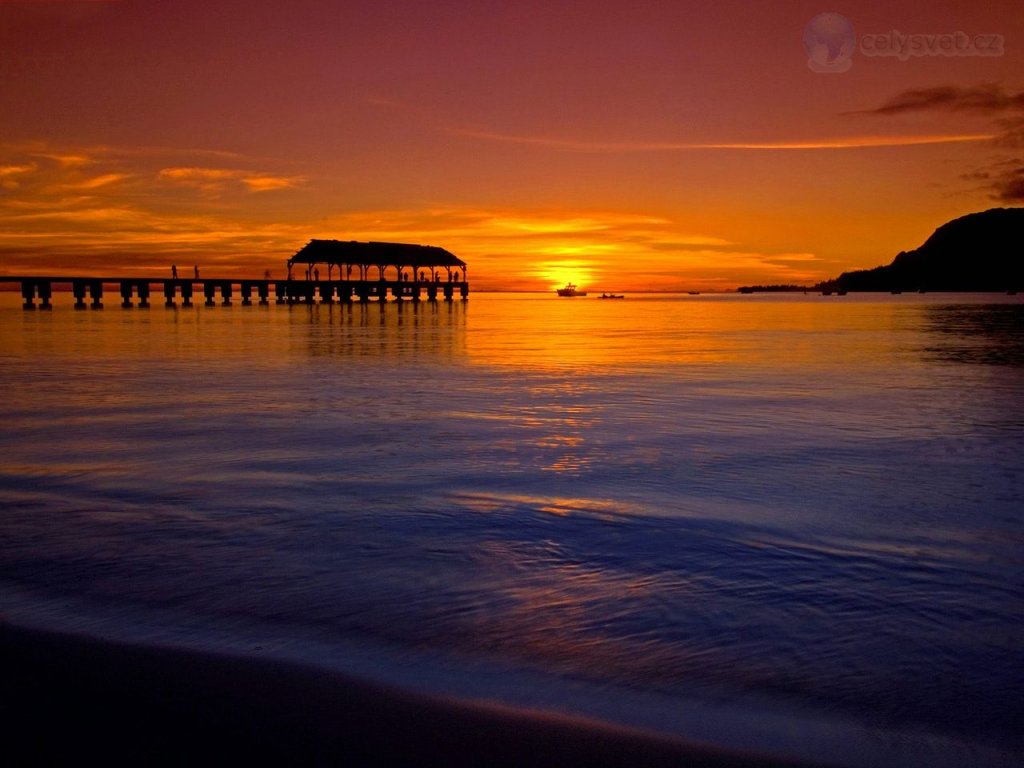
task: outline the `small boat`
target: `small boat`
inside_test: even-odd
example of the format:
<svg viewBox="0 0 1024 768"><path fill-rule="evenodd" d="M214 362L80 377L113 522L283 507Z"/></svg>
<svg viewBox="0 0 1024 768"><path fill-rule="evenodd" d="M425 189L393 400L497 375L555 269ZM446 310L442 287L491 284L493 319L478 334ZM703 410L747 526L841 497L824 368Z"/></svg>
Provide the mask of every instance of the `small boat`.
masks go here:
<svg viewBox="0 0 1024 768"><path fill-rule="evenodd" d="M688 295L700 295L700 292L698 291L687 291Z"/></svg>
<svg viewBox="0 0 1024 768"><path fill-rule="evenodd" d="M561 297L570 297L585 296L587 295L586 291L579 291L575 285L570 282L563 288L557 290L557 295Z"/></svg>
<svg viewBox="0 0 1024 768"><path fill-rule="evenodd" d="M625 295L617 294L619 295L613 294L602 293L601 295L596 298L603 299L623 299Z"/></svg>

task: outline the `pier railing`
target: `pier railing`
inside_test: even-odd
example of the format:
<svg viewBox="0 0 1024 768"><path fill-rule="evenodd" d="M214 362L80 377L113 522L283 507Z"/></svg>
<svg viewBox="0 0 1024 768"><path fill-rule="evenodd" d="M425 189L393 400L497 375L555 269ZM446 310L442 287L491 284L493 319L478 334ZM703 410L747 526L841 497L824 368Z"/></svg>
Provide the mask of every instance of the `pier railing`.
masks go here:
<svg viewBox="0 0 1024 768"><path fill-rule="evenodd" d="M243 305L252 305L254 294L258 304L267 305L270 301L273 288L273 300L278 304L387 301L389 293L393 300L430 301L452 301L457 293L461 300L467 300L470 286L466 281L356 280L296 280L203 278L91 277L56 276L0 276L0 284L20 284L24 309L31 310L36 308L47 309L52 308L53 286L69 286L77 309L102 308L105 287L117 287L123 308L149 308L152 286L161 288L165 306L192 306L194 297L201 296L206 306L215 306L219 297L221 305L230 305L237 292Z"/></svg>

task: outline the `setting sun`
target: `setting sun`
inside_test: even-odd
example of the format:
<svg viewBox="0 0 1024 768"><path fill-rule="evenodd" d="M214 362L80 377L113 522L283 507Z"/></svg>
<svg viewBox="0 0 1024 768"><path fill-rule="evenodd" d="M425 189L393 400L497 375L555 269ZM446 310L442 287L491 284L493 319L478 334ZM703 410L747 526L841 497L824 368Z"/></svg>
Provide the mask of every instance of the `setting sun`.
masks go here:
<svg viewBox="0 0 1024 768"><path fill-rule="evenodd" d="M564 287L567 283L572 283L583 289L592 283L594 272L593 262L587 261L561 261L538 264L533 273L552 290Z"/></svg>

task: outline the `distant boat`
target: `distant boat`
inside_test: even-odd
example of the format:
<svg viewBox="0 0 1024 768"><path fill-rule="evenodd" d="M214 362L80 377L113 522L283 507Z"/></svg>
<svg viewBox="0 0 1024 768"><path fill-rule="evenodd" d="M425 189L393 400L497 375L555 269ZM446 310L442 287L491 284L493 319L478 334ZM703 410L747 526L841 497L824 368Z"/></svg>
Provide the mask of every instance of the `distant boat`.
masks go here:
<svg viewBox="0 0 1024 768"><path fill-rule="evenodd" d="M579 291L575 285L570 282L563 288L557 290L557 295L561 297L568 297L587 296L587 291Z"/></svg>
<svg viewBox="0 0 1024 768"><path fill-rule="evenodd" d="M596 298L603 299L623 299L625 295L618 294L620 295L603 293Z"/></svg>
<svg viewBox="0 0 1024 768"><path fill-rule="evenodd" d="M700 292L698 291L687 291L688 295L700 295Z"/></svg>

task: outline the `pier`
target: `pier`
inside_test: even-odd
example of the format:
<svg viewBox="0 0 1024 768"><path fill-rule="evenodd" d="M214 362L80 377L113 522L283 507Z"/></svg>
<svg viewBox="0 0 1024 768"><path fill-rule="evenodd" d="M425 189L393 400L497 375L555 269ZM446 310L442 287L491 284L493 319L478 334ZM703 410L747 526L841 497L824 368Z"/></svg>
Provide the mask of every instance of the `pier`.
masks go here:
<svg viewBox="0 0 1024 768"><path fill-rule="evenodd" d="M389 296L395 301L453 301L456 295L462 300L468 299L469 291L466 263L441 247L406 244L326 240L312 240L286 262L288 276L284 279L215 278L37 275L0 276L0 284L20 284L24 310L51 309L55 287L68 286L76 309L102 309L105 289L113 289L123 308L148 308L154 286L166 307L189 307L201 298L205 306L230 305L237 296L243 305L270 304L272 291L275 304L355 302L387 301ZM294 274L297 267L303 271L298 278Z"/></svg>

